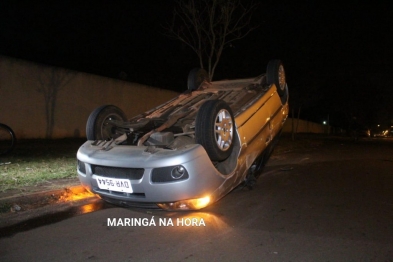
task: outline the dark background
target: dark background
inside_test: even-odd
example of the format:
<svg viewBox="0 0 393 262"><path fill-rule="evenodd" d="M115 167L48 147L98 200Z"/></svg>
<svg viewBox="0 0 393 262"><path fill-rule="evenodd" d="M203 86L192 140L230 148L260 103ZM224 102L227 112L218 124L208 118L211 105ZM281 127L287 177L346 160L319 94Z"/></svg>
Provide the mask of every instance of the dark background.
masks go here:
<svg viewBox="0 0 393 262"><path fill-rule="evenodd" d="M329 1L303 1L299 3L284 4L280 1L259 1L259 7L255 10L252 24L260 26L244 39L236 42L225 50L215 75L215 80L226 78L251 77L265 72L269 59L281 59L285 66L290 92L290 106L297 116L300 108L300 118L321 122L329 116L330 124L344 128L374 128L379 124L387 128L393 124L392 28L393 3L378 1L366 4L336 3ZM190 49L179 41L166 38L163 26L171 20L175 1L108 1L40 1L2 0L0 4L0 54L36 62L154 86L179 91L186 90L188 71L198 66L198 59Z"/></svg>

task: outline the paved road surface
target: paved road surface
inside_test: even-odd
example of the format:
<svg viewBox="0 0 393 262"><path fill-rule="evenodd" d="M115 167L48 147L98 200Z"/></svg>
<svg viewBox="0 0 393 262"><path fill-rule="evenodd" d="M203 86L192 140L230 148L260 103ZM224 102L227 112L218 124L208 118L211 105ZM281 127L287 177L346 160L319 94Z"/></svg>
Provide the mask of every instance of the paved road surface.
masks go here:
<svg viewBox="0 0 393 262"><path fill-rule="evenodd" d="M171 213L162 211L151 211L113 207L85 214L16 234L10 237L0 238L0 261L270 261L393 261L393 142L388 140L379 141L371 140L361 141L331 140L328 144L274 155L254 190L236 190L218 202L200 212ZM115 218L119 226L108 226L108 219L113 223ZM146 226L134 226L138 221L150 224ZM128 221L130 226L120 226ZM166 226L160 224L165 218Z"/></svg>

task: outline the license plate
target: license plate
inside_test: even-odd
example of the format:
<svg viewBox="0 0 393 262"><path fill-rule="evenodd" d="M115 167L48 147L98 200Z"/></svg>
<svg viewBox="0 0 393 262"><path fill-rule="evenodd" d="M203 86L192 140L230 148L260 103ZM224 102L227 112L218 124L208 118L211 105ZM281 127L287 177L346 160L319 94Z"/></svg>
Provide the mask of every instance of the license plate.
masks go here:
<svg viewBox="0 0 393 262"><path fill-rule="evenodd" d="M130 180L126 179L120 179L103 177L95 175L93 175L93 179L96 179L98 187L101 189L107 190L120 192L133 193L133 192Z"/></svg>

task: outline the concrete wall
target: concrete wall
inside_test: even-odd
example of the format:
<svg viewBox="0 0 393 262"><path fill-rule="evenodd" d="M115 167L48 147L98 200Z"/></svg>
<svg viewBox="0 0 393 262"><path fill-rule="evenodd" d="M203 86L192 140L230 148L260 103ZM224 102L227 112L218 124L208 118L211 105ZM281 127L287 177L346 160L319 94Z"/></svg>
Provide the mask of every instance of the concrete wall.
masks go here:
<svg viewBox="0 0 393 262"><path fill-rule="evenodd" d="M62 76L66 77L65 85L61 87L58 93L54 117L55 122L52 138L77 137L82 137L86 135L85 129L88 116L96 107L106 104L112 104L118 106L126 113L127 117L131 117L150 109L175 97L178 93L171 91L99 76L78 72L71 72L64 69L45 66L7 57L0 56L0 122L9 125L14 131L18 139L33 138L44 138L46 133L45 101L43 93L38 90L43 87L42 81L50 82L50 78ZM296 119L288 118L282 131L288 133L292 132L292 120L298 133L327 133L327 126L299 119L298 127Z"/></svg>
<svg viewBox="0 0 393 262"><path fill-rule="evenodd" d="M86 121L89 115L96 107L106 104L112 104L118 106L126 113L127 117L131 117L150 109L176 96L178 93L171 91L99 76L78 72L72 72L58 68L53 68L16 59L0 56L0 122L9 125L14 131L18 139L31 138L44 138L46 130L45 105L44 95L38 91L43 86L41 81L49 81L52 76L65 76L68 80L64 86L58 92L54 118L55 122L53 133L53 138L75 137L84 137Z"/></svg>
<svg viewBox="0 0 393 262"><path fill-rule="evenodd" d="M291 133L294 128L296 134L297 133L318 133L323 134L323 133L327 134L328 132L328 127L331 134L331 128L326 125L319 124L314 122L304 121L306 120L298 119L288 118L284 125L283 130L284 133Z"/></svg>

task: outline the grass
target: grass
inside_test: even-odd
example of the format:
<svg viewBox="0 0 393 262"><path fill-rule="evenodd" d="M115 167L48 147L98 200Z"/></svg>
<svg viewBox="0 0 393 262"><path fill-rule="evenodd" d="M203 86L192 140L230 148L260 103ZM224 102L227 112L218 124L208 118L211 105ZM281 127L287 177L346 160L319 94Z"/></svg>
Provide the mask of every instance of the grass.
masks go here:
<svg viewBox="0 0 393 262"><path fill-rule="evenodd" d="M59 140L25 140L19 142L13 152L5 156L0 156L0 193L12 189L18 189L24 187L37 185L57 179L76 178L76 153L79 147L86 140L80 139L61 139Z"/></svg>

